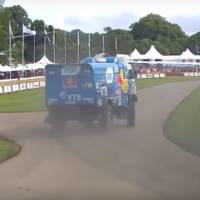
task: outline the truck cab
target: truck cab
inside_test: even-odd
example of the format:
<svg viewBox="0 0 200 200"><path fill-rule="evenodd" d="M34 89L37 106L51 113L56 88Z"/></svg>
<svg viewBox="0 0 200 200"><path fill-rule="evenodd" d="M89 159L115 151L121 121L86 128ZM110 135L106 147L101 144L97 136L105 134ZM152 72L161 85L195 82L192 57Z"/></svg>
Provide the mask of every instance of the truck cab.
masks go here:
<svg viewBox="0 0 200 200"><path fill-rule="evenodd" d="M127 64L118 62L113 58L108 58L103 62L98 62L93 59L86 59L80 64L67 64L69 65L56 64L46 65L46 103L49 113L47 117L46 122L53 124L59 124L59 126L63 125L66 121L73 120L84 122L90 122L97 121L107 127L112 125L114 117L122 119L126 119L128 126L135 126L135 102L137 101L135 80L131 66Z"/></svg>

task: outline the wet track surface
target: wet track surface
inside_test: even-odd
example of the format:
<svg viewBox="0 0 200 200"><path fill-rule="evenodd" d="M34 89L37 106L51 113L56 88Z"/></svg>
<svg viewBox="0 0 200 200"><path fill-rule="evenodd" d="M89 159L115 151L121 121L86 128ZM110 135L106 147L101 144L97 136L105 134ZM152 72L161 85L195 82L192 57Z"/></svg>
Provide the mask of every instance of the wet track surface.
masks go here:
<svg viewBox="0 0 200 200"><path fill-rule="evenodd" d="M69 200L74 199L80 200L89 199L93 200L100 199L132 199L169 199L200 199L200 157L188 153L179 147L171 143L164 137L162 129L165 121L173 109L194 89L200 85L200 82L186 82L184 83L168 84L142 90L138 92L139 100L137 104L137 119L135 128L127 128L124 122L118 121L112 130L108 132L102 130L95 127L87 127L79 123L71 122L67 124L64 132L51 132L49 126L43 123L46 113L6 114L0 114L0 134L8 137L14 140L23 146L23 150L19 156L11 160L0 165L0 199L5 200L16 199L14 200L51 199L65 199Z"/></svg>

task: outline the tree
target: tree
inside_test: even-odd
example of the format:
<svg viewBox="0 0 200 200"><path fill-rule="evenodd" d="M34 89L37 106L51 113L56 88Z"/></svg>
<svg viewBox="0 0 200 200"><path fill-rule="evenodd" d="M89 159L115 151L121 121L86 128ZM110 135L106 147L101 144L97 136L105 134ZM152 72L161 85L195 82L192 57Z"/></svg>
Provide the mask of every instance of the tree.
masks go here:
<svg viewBox="0 0 200 200"><path fill-rule="evenodd" d="M107 33L113 30L112 29L111 27L110 27L105 27L103 30Z"/></svg>
<svg viewBox="0 0 200 200"><path fill-rule="evenodd" d="M154 41L154 43L158 46L157 48L164 54L180 54L185 47L186 46L187 36L177 24L173 24L169 22L164 18L158 15L152 14L150 14L145 17L144 17L139 20L140 21L135 23L130 26L133 37L136 41L147 39ZM145 43L141 41L140 45L145 45ZM140 47L142 50L146 48L144 47Z"/></svg>
<svg viewBox="0 0 200 200"><path fill-rule="evenodd" d="M188 40L188 45L187 45L192 52L196 54L200 54L200 32L197 33L191 36Z"/></svg>
<svg viewBox="0 0 200 200"><path fill-rule="evenodd" d="M171 40L182 37L186 37L185 33L183 32L179 26L175 24L171 24L170 22L166 21L166 19L158 15L152 14L150 14L145 17L141 18L138 22L135 23L130 26L134 39L138 40L141 39L147 38L152 40L154 41L159 37L167 37L171 39Z"/></svg>

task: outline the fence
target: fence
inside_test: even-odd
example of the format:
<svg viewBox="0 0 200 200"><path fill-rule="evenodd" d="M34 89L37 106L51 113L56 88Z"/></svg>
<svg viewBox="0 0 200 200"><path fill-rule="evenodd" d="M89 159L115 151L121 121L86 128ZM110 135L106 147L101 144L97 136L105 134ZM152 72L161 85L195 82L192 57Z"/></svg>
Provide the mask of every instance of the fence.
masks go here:
<svg viewBox="0 0 200 200"><path fill-rule="evenodd" d="M44 88L45 86L45 78L43 77L37 77L32 78L26 78L19 80L15 79L9 80L1 80L0 83L0 94L5 94L20 91L35 89L40 88Z"/></svg>
<svg viewBox="0 0 200 200"><path fill-rule="evenodd" d="M190 72L188 73L184 73L184 76L187 77L200 77L200 73L198 72Z"/></svg>
<svg viewBox="0 0 200 200"><path fill-rule="evenodd" d="M137 79L150 79L165 78L166 77L165 73L158 73L150 74L152 73L148 74L137 74Z"/></svg>

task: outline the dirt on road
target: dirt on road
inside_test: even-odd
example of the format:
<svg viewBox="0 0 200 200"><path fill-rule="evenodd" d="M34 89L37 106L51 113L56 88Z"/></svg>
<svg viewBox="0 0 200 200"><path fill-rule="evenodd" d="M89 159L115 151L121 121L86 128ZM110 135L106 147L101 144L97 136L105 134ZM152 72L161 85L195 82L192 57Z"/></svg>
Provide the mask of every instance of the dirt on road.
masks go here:
<svg viewBox="0 0 200 200"><path fill-rule="evenodd" d="M123 122L118 121L111 132L106 132L93 127L88 127L74 122L67 124L64 132L59 132L52 133L47 125L43 123L46 113L6 114L0 114L0 135L5 135L14 140L24 147L19 156L7 162L0 165L0 200L58 200L86 200L103 200L107 199L112 200L131 200L136 199L147 200L172 200L189 200L199 200L200 196L200 158L185 151L179 147L171 143L165 137L162 130L165 122L171 111L194 89L200 85L199 81L190 82L167 84L142 90L138 92L139 100L136 107L137 111L136 128L127 128Z"/></svg>

